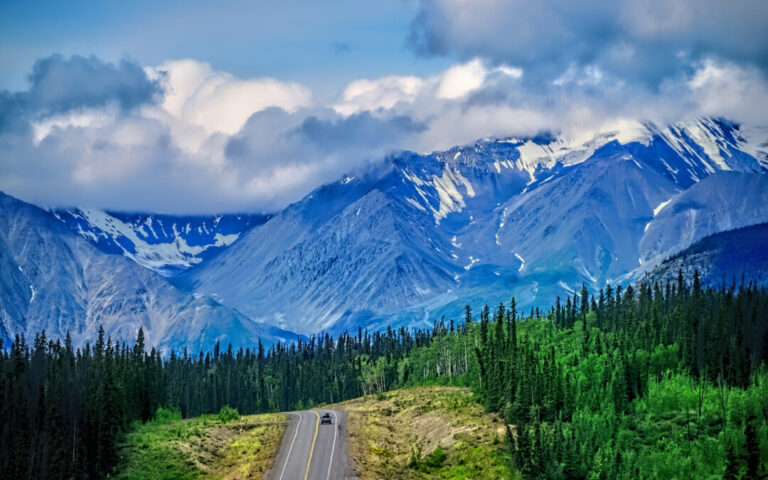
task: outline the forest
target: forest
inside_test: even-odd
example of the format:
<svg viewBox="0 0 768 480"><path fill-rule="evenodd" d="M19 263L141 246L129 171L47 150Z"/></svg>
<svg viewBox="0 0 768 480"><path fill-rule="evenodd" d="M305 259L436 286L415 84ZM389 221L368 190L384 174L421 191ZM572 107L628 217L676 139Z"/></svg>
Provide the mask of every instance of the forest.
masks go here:
<svg viewBox="0 0 768 480"><path fill-rule="evenodd" d="M697 273L688 281L680 274L676 282L610 288L590 294L586 288L544 310L535 309L526 315L518 312L513 298L508 305L484 306L475 315L468 305L463 319L439 319L430 330L389 329L385 331L345 333L335 338L325 335L265 348L261 345L235 351L217 344L211 352L171 352L167 355L146 347L142 330L132 345L106 338L102 329L95 343L74 349L71 339L49 339L42 331L30 343L22 336L0 351L0 478L104 478L115 472L120 463L119 441L139 422L150 421L160 407L176 410L187 418L231 407L244 414L302 409L408 386L435 384L467 385L487 411L498 413L508 426L503 445L511 451L515 467L526 479L705 478L743 479L768 478L768 290L751 284L702 288Z"/></svg>

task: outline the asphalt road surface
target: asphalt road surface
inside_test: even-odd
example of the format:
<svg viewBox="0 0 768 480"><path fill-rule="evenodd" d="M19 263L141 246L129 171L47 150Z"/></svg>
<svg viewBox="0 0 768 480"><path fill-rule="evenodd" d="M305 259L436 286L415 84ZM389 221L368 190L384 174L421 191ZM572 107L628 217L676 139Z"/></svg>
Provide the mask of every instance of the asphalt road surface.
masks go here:
<svg viewBox="0 0 768 480"><path fill-rule="evenodd" d="M272 468L265 477L270 480L343 480L358 478L354 475L348 455L346 428L346 412L335 410L312 410L308 411L291 412L291 421L284 435L282 443ZM326 413L330 413L332 421L330 425L320 423L320 417Z"/></svg>

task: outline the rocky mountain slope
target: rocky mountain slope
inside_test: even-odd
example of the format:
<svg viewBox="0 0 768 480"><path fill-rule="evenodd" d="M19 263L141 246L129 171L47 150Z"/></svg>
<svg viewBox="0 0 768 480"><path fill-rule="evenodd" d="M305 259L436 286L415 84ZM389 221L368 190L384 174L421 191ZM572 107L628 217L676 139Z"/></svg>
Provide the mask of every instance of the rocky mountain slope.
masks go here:
<svg viewBox="0 0 768 480"><path fill-rule="evenodd" d="M166 276L171 276L214 256L235 241L252 227L264 223L269 217L265 215L256 214L205 216L178 216L155 214L130 214L110 212L94 209L74 209L53 210L53 215L73 230L91 241L104 252L122 254L142 265Z"/></svg>
<svg viewBox="0 0 768 480"><path fill-rule="evenodd" d="M583 282L592 287L637 278L672 252L681 250L699 238L729 228L766 220L766 163L746 152L752 147L737 125L721 120L697 119L664 128L648 125L597 135L582 143L546 135L529 139L482 140L472 145L426 155L405 152L389 158L378 167L324 186L250 231L219 256L181 274L173 281L183 289L216 298L260 321L306 333L364 326L376 329L392 323L427 326L439 315L458 316L465 302L505 302L513 293L523 308L551 302L555 296L574 292Z"/></svg>
<svg viewBox="0 0 768 480"><path fill-rule="evenodd" d="M753 282L765 285L768 280L768 222L718 233L705 237L682 251L675 254L650 271L644 279L653 282L676 282L679 270L683 271L685 278L692 278L694 271L698 270L702 284L718 287L734 284L739 285L742 281L746 284Z"/></svg>
<svg viewBox="0 0 768 480"><path fill-rule="evenodd" d="M398 153L361 172L355 172L320 188L274 215L227 215L215 217L176 217L152 214L122 214L83 209L44 211L3 195L0 240L0 338L44 329L57 336L70 329L80 343L93 337L100 322L117 338L131 338L142 325L153 344L169 347L208 345L218 339L252 345L260 335L267 340L294 337L287 330L303 333L405 325L428 327L440 316L461 317L464 304L507 302L514 294L521 309L551 304L556 297L574 293L583 283L592 289L637 280L673 254L714 233L768 221L768 160L762 130L747 131L725 120L703 118L666 126L634 124L577 138L544 134L531 138L487 139L433 154ZM722 268L742 268L731 263Z"/></svg>
<svg viewBox="0 0 768 480"><path fill-rule="evenodd" d="M174 349L211 347L218 339L225 343L253 346L261 337L267 343L285 339L295 340L295 334L255 322L241 313L210 298L181 291L159 275L120 255L107 254L55 218L53 214L4 194L0 194L0 337L6 345L17 335L25 334L28 338L44 329L49 337L62 337L69 331L76 346L95 338L100 324L113 339L134 340L140 326L145 330L147 344L166 349Z"/></svg>

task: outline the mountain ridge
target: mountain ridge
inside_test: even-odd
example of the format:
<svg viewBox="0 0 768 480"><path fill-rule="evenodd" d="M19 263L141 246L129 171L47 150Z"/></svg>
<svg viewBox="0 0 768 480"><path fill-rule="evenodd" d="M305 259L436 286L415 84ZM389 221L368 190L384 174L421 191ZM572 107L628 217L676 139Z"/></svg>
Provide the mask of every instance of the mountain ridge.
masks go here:
<svg viewBox="0 0 768 480"><path fill-rule="evenodd" d="M648 253L643 251L641 239L656 221L664 220L664 207L678 195L699 184L718 186L714 179L732 172L764 181L765 165L737 147L745 145L736 125L719 120L701 119L665 130L647 128L644 135L622 144L618 133L603 138L608 142L584 150L551 138L538 139L545 145L558 142L557 150L568 159L559 161L546 156L522 164L520 146L537 144L530 139L488 140L427 155L406 152L390 157L380 173L360 178L351 175L319 188L254 230L211 262L189 270L174 280L204 295L230 291L230 298L221 298L265 322L309 333L322 329L335 330L359 326L382 327L388 323L428 326L430 317L461 315L458 306L445 307L463 296L493 303L515 293L524 308L574 291L583 282L593 287L636 277ZM408 254L437 269L439 278L454 277L451 283L404 278L398 282L426 292L410 298L407 306L386 307L380 302L373 308L349 300L358 284L334 274L318 281L326 272L305 279L283 259L301 242L304 262L322 264L330 257L359 280L376 277L383 267L369 259L367 269L355 255L335 255L344 251L329 249L354 204L374 191L398 218L397 228L385 233L403 238L424 240L418 247L401 240ZM304 307L262 300L282 288L302 290ZM307 222L317 210L316 200L332 198L335 205ZM239 288L249 291L263 289L271 293L258 297L231 294ZM355 213L376 217L382 210L369 206ZM760 187L750 192L749 205L760 199ZM285 243L276 230L295 234ZM325 298L320 304L306 301L306 297ZM734 197L737 193L731 187L721 195ZM384 284L394 288L387 294L396 295L398 285ZM324 321L301 320L321 316ZM360 235L372 227L360 227Z"/></svg>
<svg viewBox="0 0 768 480"><path fill-rule="evenodd" d="M529 308L575 292L583 283L594 289L609 283L633 282L668 256L700 238L726 228L767 221L768 163L747 153L762 151L743 136L739 125L720 119L696 119L662 128L639 124L576 139L544 134L533 138L488 139L430 154L401 152L319 188L275 214L236 224L236 240L216 247L216 238L229 233L209 228L202 252L184 255L191 242L180 243L174 223L173 254L147 266L166 274L173 285L185 293L229 307L250 321L311 335L323 331L393 326L428 327L440 316L458 318L465 303L505 303L514 294L520 308ZM151 213L128 218L112 213L112 227L94 219L93 211L72 210L61 226L96 244L102 237L119 245L112 252L141 264L152 259L145 248L143 257L119 242L151 227ZM10 274L6 280L20 300L25 296L19 279ZM168 234L157 248L168 248Z"/></svg>
<svg viewBox="0 0 768 480"><path fill-rule="evenodd" d="M254 322L234 309L204 297L181 291L159 275L120 255L105 253L46 211L0 192L0 263L2 267L0 305L0 333L6 346L17 335L28 335L45 330L50 338L62 338L67 333L71 333L74 345L81 345L95 338L100 325L115 340L134 340L139 328L144 328L147 344L166 350L173 349L210 347L218 340L239 345L254 344L262 337L266 343L295 339L295 334Z"/></svg>

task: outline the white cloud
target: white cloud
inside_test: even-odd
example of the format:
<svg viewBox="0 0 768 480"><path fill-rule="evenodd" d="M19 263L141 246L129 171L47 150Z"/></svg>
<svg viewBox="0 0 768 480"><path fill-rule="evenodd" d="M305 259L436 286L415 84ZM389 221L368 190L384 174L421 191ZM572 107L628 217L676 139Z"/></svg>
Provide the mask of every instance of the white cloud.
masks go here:
<svg viewBox="0 0 768 480"><path fill-rule="evenodd" d="M467 63L453 66L443 73L438 87L436 97L444 99L455 99L463 97L472 91L477 89L482 86L488 73L487 69L481 60L476 59Z"/></svg>
<svg viewBox="0 0 768 480"><path fill-rule="evenodd" d="M712 58L690 64L691 72L668 79L658 90L637 88L591 65L572 65L558 75L559 83L546 90L532 88L523 80L527 72L512 66L475 59L458 63L437 74L428 76L389 76L351 81L330 105L314 105L309 87L270 79L239 79L194 60L171 61L145 70L163 87L163 96L130 110L110 103L34 115L28 137L24 133L0 132L0 190L46 205L76 205L125 210L152 210L179 213L212 213L218 211L275 210L301 198L312 189L402 148L425 153L492 136L525 136L548 130L562 133L579 143L599 132L618 131L624 141L636 138L641 121L668 123L689 115L722 115L737 121L766 125L764 112L768 110L768 84L762 70Z"/></svg>
<svg viewBox="0 0 768 480"><path fill-rule="evenodd" d="M412 102L422 90L427 82L425 79L413 76L389 76L375 80L362 79L351 82L342 93L340 102L334 106L335 110L345 115L349 115L367 110L372 111L382 108L390 109L400 102Z"/></svg>
<svg viewBox="0 0 768 480"><path fill-rule="evenodd" d="M270 78L238 79L227 73L215 71L206 63L187 59L166 62L149 70L151 76L163 79L164 95L162 106L168 114L185 123L201 127L207 134L220 133L231 135L240 130L251 115L270 107L276 107L290 112L312 105L312 91L299 83L283 82Z"/></svg>
<svg viewBox="0 0 768 480"><path fill-rule="evenodd" d="M115 105L111 105L104 108L84 108L74 111L61 114L57 114L31 122L33 133L33 138L36 145L54 131L54 129L66 129L72 127L102 127L115 121L119 109Z"/></svg>
<svg viewBox="0 0 768 480"><path fill-rule="evenodd" d="M333 108L344 116L365 111L374 111L378 109L394 109L400 104L414 104L417 100L422 101L426 99L441 101L459 100L489 84L492 77L504 77L510 79L519 79L523 74L522 70L502 64L496 67L490 67L482 59L474 59L467 62L455 64L439 74L427 77L405 76L389 76L377 79L368 79L356 80L348 84L343 91L339 102Z"/></svg>
<svg viewBox="0 0 768 480"><path fill-rule="evenodd" d="M760 71L755 68L744 67L731 63L719 62L709 59L703 62L688 81L686 86L690 93L692 101L696 103L698 113L703 115L722 116L753 124L760 124L764 126L768 122L766 114L768 106L768 83Z"/></svg>

